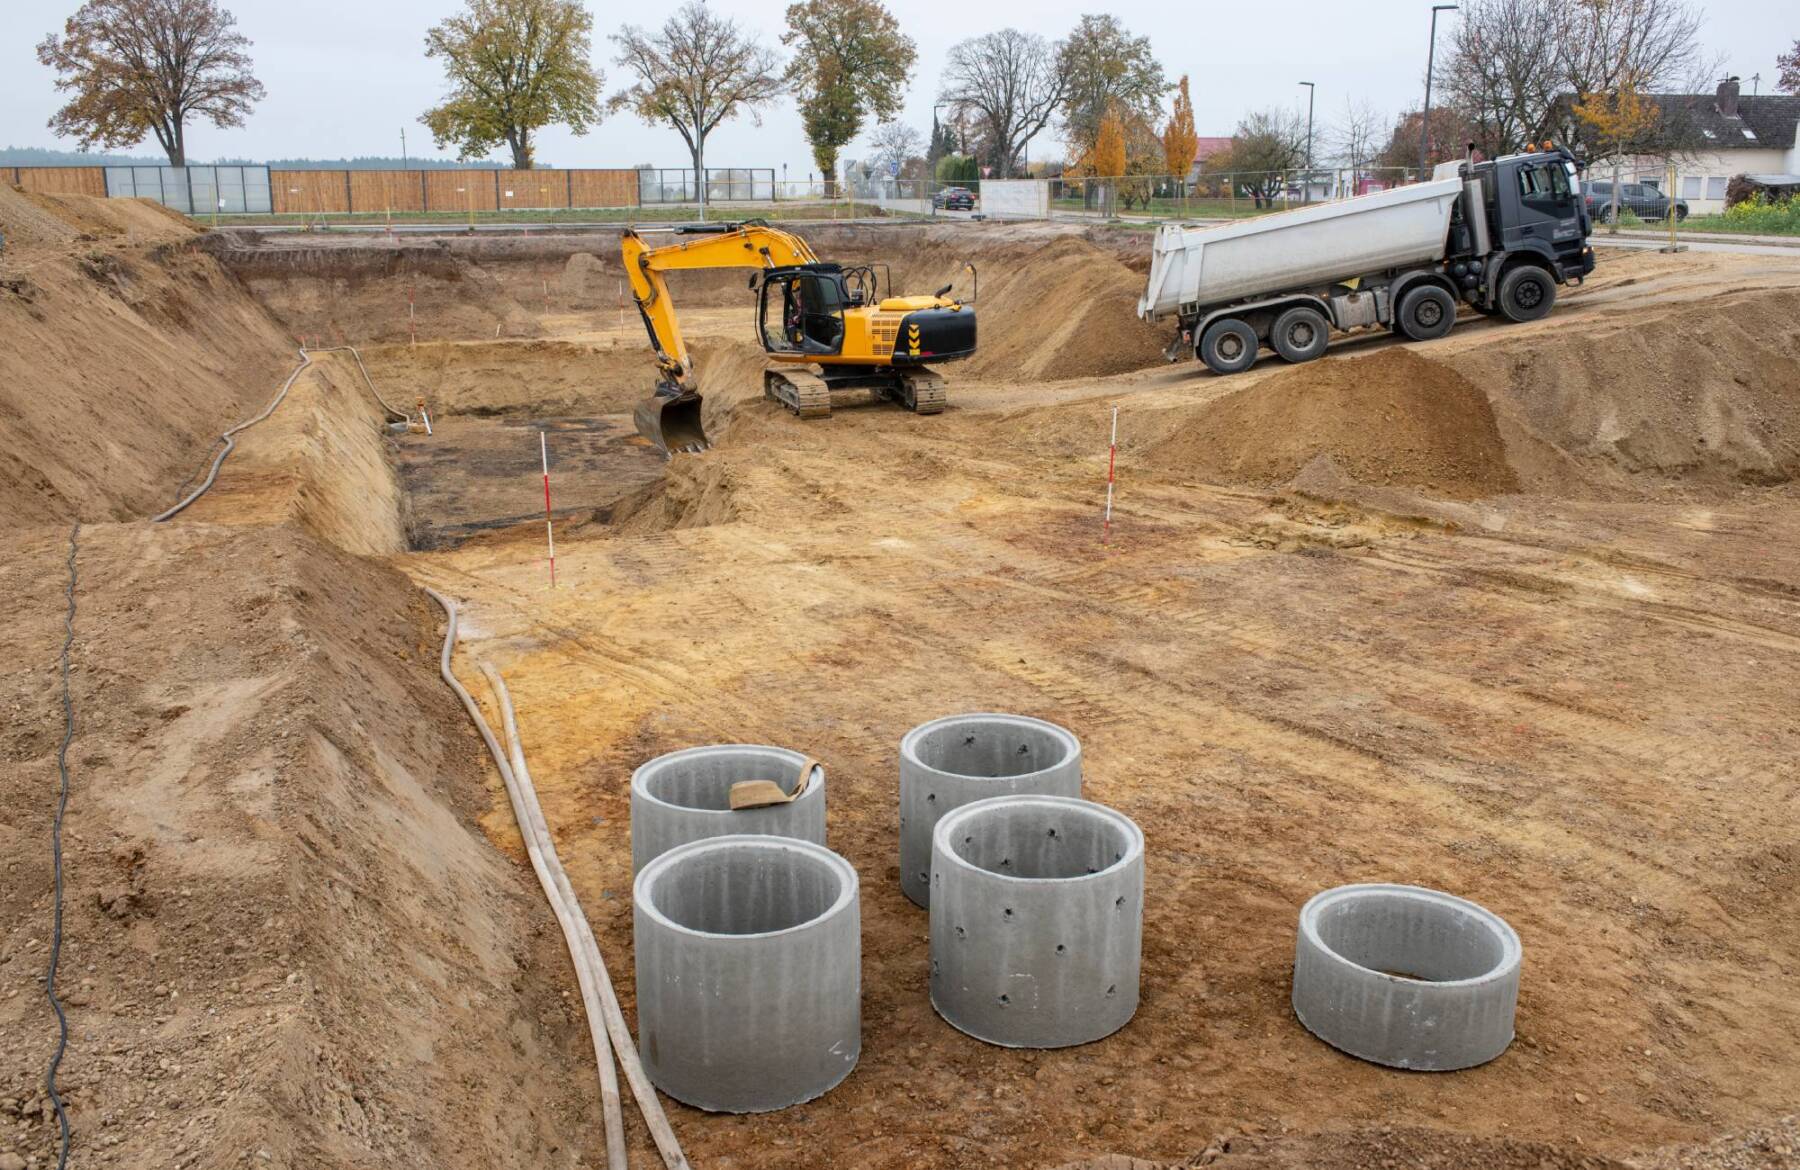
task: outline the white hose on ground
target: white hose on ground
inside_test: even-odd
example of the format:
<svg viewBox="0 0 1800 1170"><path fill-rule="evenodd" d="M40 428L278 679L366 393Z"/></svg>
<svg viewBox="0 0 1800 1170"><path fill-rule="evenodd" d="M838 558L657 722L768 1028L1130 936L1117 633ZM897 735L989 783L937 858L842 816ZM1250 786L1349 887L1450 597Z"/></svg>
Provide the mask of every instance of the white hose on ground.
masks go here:
<svg viewBox="0 0 1800 1170"><path fill-rule="evenodd" d="M511 748L510 761L471 695L456 678L450 664L456 637L458 609L454 602L429 587L425 590L446 612L448 625L440 662L440 674L462 702L493 757L503 779L536 873L563 930L581 985L599 1067L606 1121L609 1165L617 1170L624 1166L623 1130L617 1083L610 1059L615 1051L667 1170L688 1170L689 1165L643 1069L592 932L559 861L527 770L511 702L498 673L483 665L494 688Z"/></svg>
<svg viewBox="0 0 1800 1170"><path fill-rule="evenodd" d="M352 354L367 386L374 398L393 420L411 422L411 416L393 407L383 399L376 387L356 347L348 345L320 347L309 352L348 352Z"/></svg>
<svg viewBox="0 0 1800 1170"><path fill-rule="evenodd" d="M258 415L236 425L223 433L224 446L215 458L204 481L197 488L175 505L152 518L153 522L166 522L185 509L213 486L225 459L235 448L235 435L267 419L282 402L299 376L313 362L309 351L303 347L299 350L300 362L265 409ZM390 416L410 423L410 416L391 407L379 394L356 348L348 346L322 348L313 352L333 352L345 350L352 353L373 397Z"/></svg>
<svg viewBox="0 0 1800 1170"><path fill-rule="evenodd" d="M225 459L235 447L235 435L268 418L281 403L298 377L312 362L305 349L301 349L299 363L264 410L259 414L223 432L224 446L215 458L203 483L178 503L152 518L154 522L166 522L182 511L213 486Z"/></svg>

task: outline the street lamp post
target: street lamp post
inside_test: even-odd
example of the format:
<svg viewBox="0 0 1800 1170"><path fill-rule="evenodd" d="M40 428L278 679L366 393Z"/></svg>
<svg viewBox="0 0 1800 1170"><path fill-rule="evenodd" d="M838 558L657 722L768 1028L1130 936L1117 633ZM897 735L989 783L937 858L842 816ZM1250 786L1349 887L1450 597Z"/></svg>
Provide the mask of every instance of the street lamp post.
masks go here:
<svg viewBox="0 0 1800 1170"><path fill-rule="evenodd" d="M1431 107L1431 92L1435 53L1435 31L1437 16L1440 11L1455 11L1458 6L1454 4L1437 4L1431 8L1431 28L1429 45L1424 106L1422 114L1420 160L1421 180L1429 168L1429 118Z"/></svg>
<svg viewBox="0 0 1800 1170"><path fill-rule="evenodd" d="M1316 95L1316 85L1309 81L1301 81L1299 85L1307 87L1309 91L1306 147L1305 160L1305 174L1303 180L1303 202L1310 203L1311 181L1313 159L1314 99Z"/></svg>

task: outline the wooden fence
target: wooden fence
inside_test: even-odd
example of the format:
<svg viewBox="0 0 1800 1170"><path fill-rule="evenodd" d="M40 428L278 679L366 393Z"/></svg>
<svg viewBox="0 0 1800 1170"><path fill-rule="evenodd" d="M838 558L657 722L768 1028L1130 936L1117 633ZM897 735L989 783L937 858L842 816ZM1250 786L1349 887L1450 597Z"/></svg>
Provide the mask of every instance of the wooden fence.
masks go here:
<svg viewBox="0 0 1800 1170"><path fill-rule="evenodd" d="M49 194L76 194L103 197L107 194L103 168L92 166L68 167L0 167L0 176L10 176L11 183L28 191Z"/></svg>
<svg viewBox="0 0 1800 1170"><path fill-rule="evenodd" d="M271 170L270 175L274 212L287 214L413 212L451 212L588 208L637 206L639 181L635 170L496 170Z"/></svg>
<svg viewBox="0 0 1800 1170"><path fill-rule="evenodd" d="M273 210L279 214L329 214L401 212L451 212L626 207L639 205L639 173L629 169L533 170L271 170L270 179ZM0 177L31 191L59 194L107 195L104 167L0 167Z"/></svg>

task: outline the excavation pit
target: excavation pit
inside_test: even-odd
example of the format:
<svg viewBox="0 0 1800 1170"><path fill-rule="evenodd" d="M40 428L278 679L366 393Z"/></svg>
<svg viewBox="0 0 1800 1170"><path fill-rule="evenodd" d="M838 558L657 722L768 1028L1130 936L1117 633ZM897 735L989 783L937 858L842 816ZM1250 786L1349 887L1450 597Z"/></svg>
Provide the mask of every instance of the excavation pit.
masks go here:
<svg viewBox="0 0 1800 1170"><path fill-rule="evenodd" d="M959 1030L990 1043L1012 1047L1051 1048L1092 1042L1123 1028L1137 1010L1141 961L1144 846L1140 828L1124 815L1095 803L1064 797L1010 795L972 803L941 818L933 835L930 998L941 1016Z"/></svg>
<svg viewBox="0 0 1800 1170"><path fill-rule="evenodd" d="M775 1110L819 1097L848 1077L860 1054L860 913L857 874L845 859L816 844L779 837L731 836L695 842L666 852L641 870L634 887L634 933L640 1051L647 1073L660 1090L685 1103L712 1112L748 1113Z"/></svg>
<svg viewBox="0 0 1800 1170"><path fill-rule="evenodd" d="M1025 794L1078 797L1081 790L1081 745L1073 733L1052 723L1019 715L976 713L941 718L917 726L907 733L900 745L900 879L903 892L917 905L929 907L932 836L939 821L953 810L990 797Z"/></svg>
<svg viewBox="0 0 1800 1170"><path fill-rule="evenodd" d="M729 804L732 785L749 780L774 780L785 791L793 792L807 757L789 749L760 745L731 744L689 748L660 756L638 767L631 780L631 834L634 874L656 857L678 845L718 836L748 834L788 837L823 845L826 831L825 768L815 762L799 795L791 803L733 810Z"/></svg>
<svg viewBox="0 0 1800 1170"><path fill-rule="evenodd" d="M1522 948L1517 935L1505 921L1477 904L1442 892L1410 886L1370 884L1339 887L1312 897L1300 914L1292 997L1295 1014L1314 1035L1352 1056L1391 1067L1446 1072L1486 1063L1503 1053L1513 1036Z"/></svg>

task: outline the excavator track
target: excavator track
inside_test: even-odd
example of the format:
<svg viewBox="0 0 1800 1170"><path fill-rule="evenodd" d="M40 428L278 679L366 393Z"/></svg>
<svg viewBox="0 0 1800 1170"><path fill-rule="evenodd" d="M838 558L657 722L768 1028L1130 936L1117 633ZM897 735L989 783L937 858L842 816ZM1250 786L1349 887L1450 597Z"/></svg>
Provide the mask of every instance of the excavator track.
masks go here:
<svg viewBox="0 0 1800 1170"><path fill-rule="evenodd" d="M765 397L780 402L801 419L829 417L831 410L830 390L824 378L804 370L788 368L777 370L764 370Z"/></svg>
<svg viewBox="0 0 1800 1170"><path fill-rule="evenodd" d="M901 397L904 405L919 415L939 414L947 404L947 386L942 376L927 368L919 367L901 375Z"/></svg>

